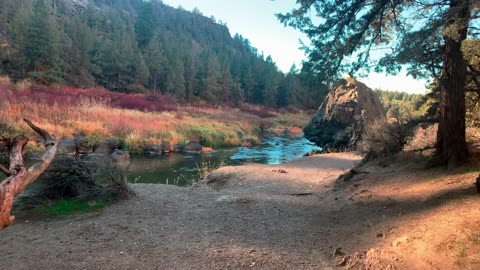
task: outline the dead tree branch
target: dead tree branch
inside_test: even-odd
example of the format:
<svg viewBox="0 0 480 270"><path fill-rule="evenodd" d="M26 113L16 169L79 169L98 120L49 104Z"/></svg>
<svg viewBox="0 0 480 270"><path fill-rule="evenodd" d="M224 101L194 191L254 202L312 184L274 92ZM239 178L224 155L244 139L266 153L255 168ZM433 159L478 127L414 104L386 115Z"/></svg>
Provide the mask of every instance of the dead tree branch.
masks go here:
<svg viewBox="0 0 480 270"><path fill-rule="evenodd" d="M36 126L30 121L27 119L23 120L37 133L45 140L45 152L37 162L27 169L24 164L23 156L22 156L24 148L28 142L28 138L23 136L19 136L14 139L10 152L10 165L8 170L5 168L0 168L1 171L8 176L0 185L0 230L5 228L12 224L15 217L10 215L13 204L14 198L20 193L29 185L35 181L48 166L55 157L57 149L57 142L48 132Z"/></svg>

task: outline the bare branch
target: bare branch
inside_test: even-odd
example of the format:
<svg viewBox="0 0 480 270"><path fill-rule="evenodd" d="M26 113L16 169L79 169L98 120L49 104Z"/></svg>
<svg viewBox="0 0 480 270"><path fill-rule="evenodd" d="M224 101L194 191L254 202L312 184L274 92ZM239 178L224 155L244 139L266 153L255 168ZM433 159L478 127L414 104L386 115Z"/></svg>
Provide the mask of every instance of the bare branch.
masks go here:
<svg viewBox="0 0 480 270"><path fill-rule="evenodd" d="M5 166L0 165L0 172L1 172L7 176L8 177L11 175L9 170L4 167Z"/></svg>
<svg viewBox="0 0 480 270"><path fill-rule="evenodd" d="M45 151L40 160L27 169L24 164L22 155L25 146L28 142L28 138L21 136L14 139L10 154L10 165L9 172L10 176L0 183L0 230L9 226L14 220L14 216L11 216L11 210L15 196L21 192L29 185L36 180L41 173L46 169L56 155L57 146L57 142L49 133L33 124L30 120L24 119L25 122L36 132L45 139ZM9 171L4 168L3 167L2 172Z"/></svg>

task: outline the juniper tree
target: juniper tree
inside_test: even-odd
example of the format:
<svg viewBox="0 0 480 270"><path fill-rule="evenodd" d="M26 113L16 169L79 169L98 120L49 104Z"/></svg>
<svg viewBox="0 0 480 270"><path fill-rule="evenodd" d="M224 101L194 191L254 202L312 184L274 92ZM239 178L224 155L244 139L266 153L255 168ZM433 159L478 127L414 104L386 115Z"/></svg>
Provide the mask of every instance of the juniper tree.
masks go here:
<svg viewBox="0 0 480 270"><path fill-rule="evenodd" d="M297 0L298 7L289 13L277 15L281 22L296 28L307 34L311 41L311 47L307 51L312 68L326 83L346 73L353 75L359 72L382 71L393 74L398 73L402 67L406 67L407 72L415 77L432 77L438 79L441 98L437 139L437 152L441 160L451 165L464 161L468 156L465 131L465 91L467 67L461 51L461 46L467 36L476 37L479 33L478 25L480 2L473 0L381 0L377 1L357 0L329 0L325 1L313 0ZM378 49L385 55L379 57Z"/></svg>

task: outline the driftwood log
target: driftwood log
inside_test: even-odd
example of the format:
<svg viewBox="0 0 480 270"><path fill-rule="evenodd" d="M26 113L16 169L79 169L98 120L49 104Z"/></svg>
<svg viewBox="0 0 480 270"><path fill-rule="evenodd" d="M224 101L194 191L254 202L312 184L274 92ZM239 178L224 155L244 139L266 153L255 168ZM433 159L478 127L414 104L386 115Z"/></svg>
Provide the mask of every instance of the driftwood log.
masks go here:
<svg viewBox="0 0 480 270"><path fill-rule="evenodd" d="M0 183L0 230L1 230L11 225L15 218L11 214L14 198L20 193L29 185L34 182L49 165L56 155L57 147L57 142L48 132L36 126L30 121L27 119L23 120L37 133L44 139L45 148L45 152L38 161L29 168L25 167L22 154L25 146L29 140L26 136L19 136L14 139L10 148L9 161L9 169L6 168L0 165L0 171L8 177Z"/></svg>

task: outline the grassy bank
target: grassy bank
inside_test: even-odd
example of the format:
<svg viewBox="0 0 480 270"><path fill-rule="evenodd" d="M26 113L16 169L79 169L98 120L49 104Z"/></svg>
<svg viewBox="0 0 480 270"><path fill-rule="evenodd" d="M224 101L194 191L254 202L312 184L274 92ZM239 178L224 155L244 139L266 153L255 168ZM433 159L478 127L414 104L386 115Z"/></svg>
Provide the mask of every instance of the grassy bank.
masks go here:
<svg viewBox="0 0 480 270"><path fill-rule="evenodd" d="M206 146L217 147L236 146L241 145L244 139L258 141L262 132L269 130L280 132L287 128L297 132L311 117L302 111L294 110L276 110L246 104L237 108L214 108L198 105L177 105L174 100L164 96L149 96L114 93L101 89L77 89L61 86L47 88L21 84L15 85L5 78L0 78L0 94L3 98L0 102L0 122L12 126L15 133L31 132L21 121L22 118L29 118L60 138L71 138L79 134L86 135L93 144L107 138L113 137L125 142L131 152L139 152L147 145L163 143L176 144L197 141Z"/></svg>

